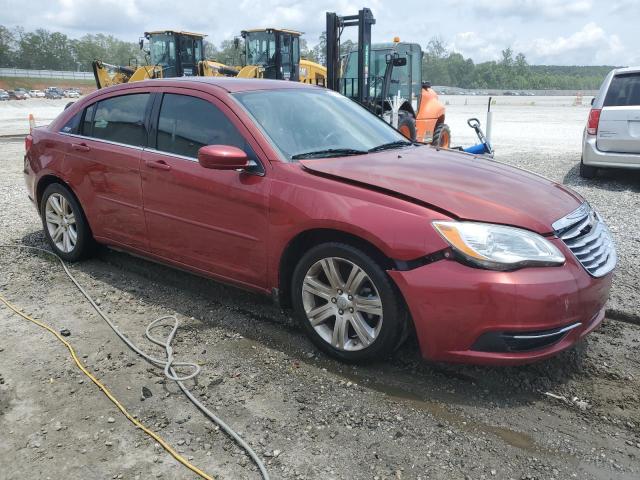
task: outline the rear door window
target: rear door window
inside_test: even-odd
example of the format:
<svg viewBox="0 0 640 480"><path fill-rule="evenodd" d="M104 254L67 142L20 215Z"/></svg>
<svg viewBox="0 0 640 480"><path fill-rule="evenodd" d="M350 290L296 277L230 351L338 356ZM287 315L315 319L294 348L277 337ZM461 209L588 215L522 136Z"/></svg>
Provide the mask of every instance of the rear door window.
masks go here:
<svg viewBox="0 0 640 480"><path fill-rule="evenodd" d="M64 133L75 134L79 133L80 126L82 118L83 112L82 110L76 114L62 127L61 132Z"/></svg>
<svg viewBox="0 0 640 480"><path fill-rule="evenodd" d="M235 146L245 151L252 158L249 147L240 133L227 117L213 104L200 98L176 94L164 94L161 106L157 130L157 150L197 159L197 152L201 147L214 144Z"/></svg>
<svg viewBox="0 0 640 480"><path fill-rule="evenodd" d="M614 76L607 92L604 103L604 107L621 106L640 106L640 73L633 73Z"/></svg>
<svg viewBox="0 0 640 480"><path fill-rule="evenodd" d="M147 133L144 120L150 93L132 94L109 98L98 102L91 124L91 133L89 134L83 129L84 134L96 138L134 146L145 146L147 142ZM85 114L85 128L87 118Z"/></svg>

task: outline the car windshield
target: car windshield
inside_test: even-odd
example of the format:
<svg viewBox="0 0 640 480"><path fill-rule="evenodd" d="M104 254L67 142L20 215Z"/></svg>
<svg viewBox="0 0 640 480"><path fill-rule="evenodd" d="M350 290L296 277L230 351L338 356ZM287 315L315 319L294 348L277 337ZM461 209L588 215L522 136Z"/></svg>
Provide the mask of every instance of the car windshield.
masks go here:
<svg viewBox="0 0 640 480"><path fill-rule="evenodd" d="M273 143L288 160L300 158L317 158L365 153L383 145L388 145L398 148L410 144L406 138L386 123L353 101L333 91L318 88L266 90L236 93L235 97L253 117Z"/></svg>

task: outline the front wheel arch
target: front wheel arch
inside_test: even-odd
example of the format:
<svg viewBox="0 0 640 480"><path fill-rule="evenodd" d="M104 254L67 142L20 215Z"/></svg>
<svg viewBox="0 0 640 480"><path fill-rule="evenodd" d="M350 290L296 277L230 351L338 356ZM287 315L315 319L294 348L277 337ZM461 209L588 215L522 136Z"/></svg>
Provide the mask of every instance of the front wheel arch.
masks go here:
<svg viewBox="0 0 640 480"><path fill-rule="evenodd" d="M403 343L413 325L405 300L393 280L376 260L360 249L340 242L329 242L319 243L306 251L295 265L291 283L294 316L310 339L318 348L333 357L346 362L374 361L391 354ZM332 309L336 311L327 317L326 307L336 303L336 298L332 298L330 303L323 289L328 287L321 287L321 305L307 305L309 298L305 298L305 278L323 258L349 264L363 272L369 284L360 284L366 289L375 291L379 299L377 304L381 307L377 334L372 334L374 341L370 344L357 346L357 340L367 337L360 334L356 328L348 334L350 338L356 339L356 349L346 348L346 343L338 342L338 346L326 336L331 337L331 332L326 332L326 325L335 330L337 326L330 323L344 318L340 305L341 298ZM309 309L319 308L323 310L324 320L312 326L308 317ZM349 312L359 311L358 301L349 297L354 303L347 303L344 307L344 315L349 317L346 306L352 306ZM356 291L341 291L339 286L333 293L336 297L344 297L349 293L358 298ZM344 271L334 276L345 282L349 273ZM374 321L378 313L373 313L367 322ZM324 281L319 278L320 284ZM345 318L344 322L350 322Z"/></svg>
<svg viewBox="0 0 640 480"><path fill-rule="evenodd" d="M394 260L385 255L381 250L370 242L358 236L343 231L330 229L314 229L301 232L292 239L284 249L280 259L278 275L278 302L284 308L290 308L292 304L292 293L290 288L293 272L300 258L310 249L321 243L338 242L346 244L362 250L375 260L385 269L390 269L394 267Z"/></svg>

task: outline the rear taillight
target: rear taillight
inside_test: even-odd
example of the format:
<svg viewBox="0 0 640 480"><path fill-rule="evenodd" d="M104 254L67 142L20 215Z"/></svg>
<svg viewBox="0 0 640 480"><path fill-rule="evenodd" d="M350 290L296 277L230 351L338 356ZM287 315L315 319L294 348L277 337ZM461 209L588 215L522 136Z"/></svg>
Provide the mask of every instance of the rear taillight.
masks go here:
<svg viewBox="0 0 640 480"><path fill-rule="evenodd" d="M25 137L25 151L28 153L31 148L33 144L33 138L30 134Z"/></svg>
<svg viewBox="0 0 640 480"><path fill-rule="evenodd" d="M587 134L592 135L596 135L598 130L599 121L600 119L601 109L591 109L589 114L587 126Z"/></svg>

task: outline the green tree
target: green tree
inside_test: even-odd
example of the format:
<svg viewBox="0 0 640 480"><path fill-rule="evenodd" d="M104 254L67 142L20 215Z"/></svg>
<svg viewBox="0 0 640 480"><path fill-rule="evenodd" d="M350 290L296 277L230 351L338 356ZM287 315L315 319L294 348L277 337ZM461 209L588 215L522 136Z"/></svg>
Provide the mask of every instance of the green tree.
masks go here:
<svg viewBox="0 0 640 480"><path fill-rule="evenodd" d="M239 39L237 40L234 39L230 40L223 40L217 50L215 60L221 63L231 66L239 66L243 64L244 54L244 39Z"/></svg>
<svg viewBox="0 0 640 480"><path fill-rule="evenodd" d="M323 65L326 65L326 32L323 31L319 37L318 42L310 52L309 60L314 61Z"/></svg>
<svg viewBox="0 0 640 480"><path fill-rule="evenodd" d="M9 29L4 26L0 25L0 67L4 67L13 66L14 62L15 41L15 37L13 32Z"/></svg>
<svg viewBox="0 0 640 480"><path fill-rule="evenodd" d="M520 52L516 55L515 62L515 67L516 71L519 75L523 75L523 76L529 73L529 66L527 62L526 58L524 54Z"/></svg>
<svg viewBox="0 0 640 480"><path fill-rule="evenodd" d="M126 65L140 63L145 63L144 53L139 50L139 46L137 42L126 42L118 39L110 35L99 34L93 35L87 34L74 42L73 45L76 61L79 62L83 70L91 70L91 63L95 60L100 60L110 64L119 65Z"/></svg>

